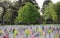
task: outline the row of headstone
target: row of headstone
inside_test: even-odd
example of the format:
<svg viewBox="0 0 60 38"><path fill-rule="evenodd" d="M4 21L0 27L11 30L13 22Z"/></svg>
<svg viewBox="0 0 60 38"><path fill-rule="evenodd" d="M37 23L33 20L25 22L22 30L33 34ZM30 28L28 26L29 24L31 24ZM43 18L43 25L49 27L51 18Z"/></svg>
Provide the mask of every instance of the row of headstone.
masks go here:
<svg viewBox="0 0 60 38"><path fill-rule="evenodd" d="M7 37L3 37L4 38L8 38L9 37L10 38L60 38L59 36L60 34L59 35L60 31L60 26L39 26L35 25L37 26L0 26L0 33L2 33L2 35L0 35L1 36L9 36Z"/></svg>

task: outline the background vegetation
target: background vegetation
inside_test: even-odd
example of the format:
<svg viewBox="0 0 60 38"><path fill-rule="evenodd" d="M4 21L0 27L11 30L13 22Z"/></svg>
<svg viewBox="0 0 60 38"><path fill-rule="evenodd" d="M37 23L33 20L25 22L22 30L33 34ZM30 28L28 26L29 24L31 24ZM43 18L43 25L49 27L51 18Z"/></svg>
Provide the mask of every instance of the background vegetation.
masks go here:
<svg viewBox="0 0 60 38"><path fill-rule="evenodd" d="M58 2L54 4L52 1L48 0L44 1L43 5L43 9L42 7L41 12L44 14L41 16L39 11L38 10L40 9L38 5L35 0L25 0L21 1L23 0L19 0L13 3L9 2L11 1L6 1L0 2L0 9L2 8L2 13L1 10L0 11L0 24L2 24L7 25L8 23L8 25L12 24L10 25L15 24L60 24L60 2ZM1 1L2 1L3 0L1 0Z"/></svg>

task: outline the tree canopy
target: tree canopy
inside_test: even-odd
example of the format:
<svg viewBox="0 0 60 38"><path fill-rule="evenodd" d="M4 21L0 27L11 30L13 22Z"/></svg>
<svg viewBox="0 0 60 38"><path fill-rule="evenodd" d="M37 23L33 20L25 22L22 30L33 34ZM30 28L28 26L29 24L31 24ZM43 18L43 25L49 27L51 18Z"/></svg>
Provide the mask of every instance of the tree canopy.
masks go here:
<svg viewBox="0 0 60 38"><path fill-rule="evenodd" d="M54 21L58 20L57 19L57 15L55 11L54 5L55 4L51 3L45 8L44 15L43 15L45 20L52 19Z"/></svg>
<svg viewBox="0 0 60 38"><path fill-rule="evenodd" d="M18 12L18 15L15 21L19 23L21 22L28 23L34 23L38 22L38 18L40 17L40 14L37 8L32 4L28 2L27 4L26 2L26 5L20 8Z"/></svg>
<svg viewBox="0 0 60 38"><path fill-rule="evenodd" d="M57 13L57 17L58 21L57 19L58 23L60 23L60 2L57 2L54 7L55 7L56 15Z"/></svg>

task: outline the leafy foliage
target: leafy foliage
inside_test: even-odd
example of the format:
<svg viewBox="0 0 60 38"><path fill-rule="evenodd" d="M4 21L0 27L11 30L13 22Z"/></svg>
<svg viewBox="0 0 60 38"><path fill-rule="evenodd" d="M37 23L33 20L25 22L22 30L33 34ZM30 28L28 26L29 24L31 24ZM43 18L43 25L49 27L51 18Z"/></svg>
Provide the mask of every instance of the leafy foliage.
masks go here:
<svg viewBox="0 0 60 38"><path fill-rule="evenodd" d="M15 21L19 23L21 22L28 23L34 23L38 22L38 17L39 19L40 14L37 8L32 4L28 2L27 4L26 2L26 5L20 8L18 12L18 15Z"/></svg>
<svg viewBox="0 0 60 38"><path fill-rule="evenodd" d="M11 24L14 18L13 19L13 14L14 14L12 9L7 9L5 15L3 17L4 22L6 22L6 24L10 23Z"/></svg>
<svg viewBox="0 0 60 38"><path fill-rule="evenodd" d="M55 7L55 10L57 15L58 23L60 23L60 2L57 2L54 7Z"/></svg>
<svg viewBox="0 0 60 38"><path fill-rule="evenodd" d="M54 8L54 4L52 3L50 3L45 9L44 14L44 18L45 20L52 19L54 21L58 20L57 19L57 16Z"/></svg>
<svg viewBox="0 0 60 38"><path fill-rule="evenodd" d="M45 7L51 2L53 1L50 0L46 0L43 2L43 6L41 12L44 13Z"/></svg>

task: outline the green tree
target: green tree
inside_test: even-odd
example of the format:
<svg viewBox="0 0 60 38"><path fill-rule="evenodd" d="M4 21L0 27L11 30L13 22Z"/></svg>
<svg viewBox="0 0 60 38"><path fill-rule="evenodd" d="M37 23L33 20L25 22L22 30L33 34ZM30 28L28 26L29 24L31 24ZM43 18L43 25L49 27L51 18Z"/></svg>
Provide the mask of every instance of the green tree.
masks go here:
<svg viewBox="0 0 60 38"><path fill-rule="evenodd" d="M34 23L38 22L38 18L40 17L40 14L38 10L33 4L28 2L27 4L26 2L26 5L20 8L18 12L18 16L17 16L15 21L18 23L22 22L30 24L28 23Z"/></svg>
<svg viewBox="0 0 60 38"><path fill-rule="evenodd" d="M60 2L57 2L55 5L55 9L57 14L57 19L59 20L57 20L59 24L60 22Z"/></svg>
<svg viewBox="0 0 60 38"><path fill-rule="evenodd" d="M43 14L44 18L46 24L46 20L51 19L52 19L55 23L57 19L57 15L55 11L54 5L55 4L51 3L46 7L45 6L44 16Z"/></svg>
<svg viewBox="0 0 60 38"><path fill-rule="evenodd" d="M4 24L9 24L13 23L14 19L14 15L13 10L9 8L10 9L7 9L4 16L3 17L3 21L6 23Z"/></svg>
<svg viewBox="0 0 60 38"><path fill-rule="evenodd" d="M13 9L12 6L13 4L10 2L9 1L4 1L0 3L0 7L2 7L3 8L3 13L1 14L0 19L1 22L0 22L1 24L4 24L4 20L6 22L9 23L6 21L6 19L10 13L11 10L14 11L14 10L12 10ZM9 11L9 13L5 13ZM6 14L8 14L7 16ZM7 9L10 9L10 10ZM12 8L12 9L11 8ZM10 20L10 19L9 20Z"/></svg>
<svg viewBox="0 0 60 38"><path fill-rule="evenodd" d="M53 1L50 0L45 0L43 3L42 9L41 12L44 13L45 7L51 2Z"/></svg>

